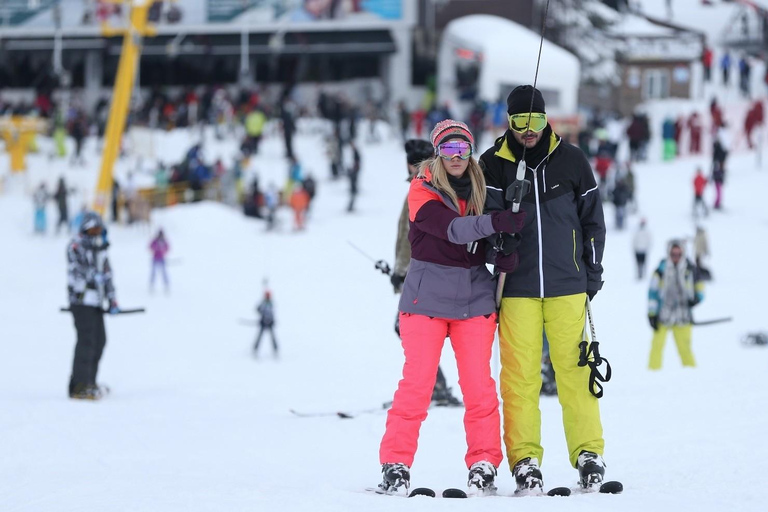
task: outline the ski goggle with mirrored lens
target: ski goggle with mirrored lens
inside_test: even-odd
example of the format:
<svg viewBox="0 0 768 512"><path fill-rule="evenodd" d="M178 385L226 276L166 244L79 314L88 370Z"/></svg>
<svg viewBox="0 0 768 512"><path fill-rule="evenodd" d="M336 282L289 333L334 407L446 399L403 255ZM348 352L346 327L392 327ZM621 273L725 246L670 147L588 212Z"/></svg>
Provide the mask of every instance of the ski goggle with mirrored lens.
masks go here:
<svg viewBox="0 0 768 512"><path fill-rule="evenodd" d="M458 157L462 160L466 160L470 158L472 154L472 146L469 142L461 141L455 141L453 142L448 142L438 145L437 150L437 154L442 158L446 160L450 160L454 157Z"/></svg>
<svg viewBox="0 0 768 512"><path fill-rule="evenodd" d="M547 125L547 117L545 113L522 113L509 115L509 125L512 130L519 133L525 133L526 131L539 132L545 129ZM530 124L529 121L529 114L530 116Z"/></svg>

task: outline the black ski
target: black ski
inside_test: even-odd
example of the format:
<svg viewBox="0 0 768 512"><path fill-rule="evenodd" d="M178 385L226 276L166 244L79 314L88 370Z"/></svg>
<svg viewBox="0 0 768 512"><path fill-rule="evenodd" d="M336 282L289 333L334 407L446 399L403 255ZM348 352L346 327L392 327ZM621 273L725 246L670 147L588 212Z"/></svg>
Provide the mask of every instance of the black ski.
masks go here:
<svg viewBox="0 0 768 512"><path fill-rule="evenodd" d="M411 498L415 497L424 496L434 498L438 495L436 493L433 489L425 487L420 487L412 489L407 495L396 492L391 493L383 491L380 488L376 487L374 488L365 488L366 492L371 492L377 494L390 496L405 497ZM442 498L452 499L456 498L460 499L469 497L466 492L457 488L448 488L443 490L441 494Z"/></svg>

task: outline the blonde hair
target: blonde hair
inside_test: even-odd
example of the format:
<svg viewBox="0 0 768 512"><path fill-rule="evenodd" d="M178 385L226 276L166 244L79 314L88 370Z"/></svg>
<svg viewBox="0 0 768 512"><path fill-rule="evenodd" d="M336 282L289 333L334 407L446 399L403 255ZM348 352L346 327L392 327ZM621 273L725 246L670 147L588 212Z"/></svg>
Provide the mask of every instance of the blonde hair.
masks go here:
<svg viewBox="0 0 768 512"><path fill-rule="evenodd" d="M436 155L431 158L421 162L419 166L418 177L422 178L426 178L426 171L429 170L431 177L430 182L435 188L449 197L456 208L460 211L458 198L448 179L448 174L443 164L442 158ZM471 193L466 205L465 216L474 215L482 215L486 197L486 184L483 172L476 160L472 157L470 157L468 166L466 171L469 175L472 187Z"/></svg>

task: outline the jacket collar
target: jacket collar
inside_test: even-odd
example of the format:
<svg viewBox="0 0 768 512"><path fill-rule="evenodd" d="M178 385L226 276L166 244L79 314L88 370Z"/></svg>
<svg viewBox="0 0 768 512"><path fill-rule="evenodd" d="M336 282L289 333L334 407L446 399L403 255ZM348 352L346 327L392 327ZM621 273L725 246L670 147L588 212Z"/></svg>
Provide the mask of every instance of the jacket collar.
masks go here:
<svg viewBox="0 0 768 512"><path fill-rule="evenodd" d="M496 140L496 147L498 148L494 154L499 157L514 163L516 163L517 159L509 147L507 141L507 134L505 134ZM548 157L550 156L559 145L562 139L552 131L550 136Z"/></svg>

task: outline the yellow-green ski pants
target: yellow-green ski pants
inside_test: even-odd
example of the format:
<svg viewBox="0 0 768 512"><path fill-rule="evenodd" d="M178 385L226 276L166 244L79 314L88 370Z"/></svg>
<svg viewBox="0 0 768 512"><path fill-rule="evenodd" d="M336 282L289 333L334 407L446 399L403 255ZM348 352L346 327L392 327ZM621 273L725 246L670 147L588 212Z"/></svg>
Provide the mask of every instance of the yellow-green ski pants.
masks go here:
<svg viewBox="0 0 768 512"><path fill-rule="evenodd" d="M671 329L683 366L695 367L695 359L691 349L692 329L691 324L669 326L669 325L659 324L653 336L649 361L649 369L656 370L660 369L662 365L662 357L668 331Z"/></svg>
<svg viewBox="0 0 768 512"><path fill-rule="evenodd" d="M555 371L558 395L561 406L570 463L575 467L578 455L584 450L603 455L604 443L598 400L589 391L589 367L578 367L579 349L585 323L586 294L580 294L548 298L504 298L501 303L499 327L501 362L500 388L503 401L503 425L507 459L511 469L520 460L526 457L537 458L541 464L544 450L541 444L541 415L539 403L541 385L542 332L546 332L549 343L551 360Z"/></svg>

